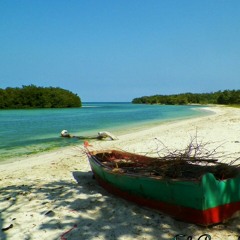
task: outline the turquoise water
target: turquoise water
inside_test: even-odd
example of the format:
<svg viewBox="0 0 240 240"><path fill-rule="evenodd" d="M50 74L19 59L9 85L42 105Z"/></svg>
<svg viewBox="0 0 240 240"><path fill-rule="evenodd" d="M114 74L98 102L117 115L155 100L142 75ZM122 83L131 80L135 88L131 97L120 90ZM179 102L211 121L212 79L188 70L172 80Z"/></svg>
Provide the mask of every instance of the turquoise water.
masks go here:
<svg viewBox="0 0 240 240"><path fill-rule="evenodd" d="M94 136L100 131L109 131L116 135L136 129L151 124L155 124L163 121L181 118L187 118L205 114L199 106L182 106L148 105L139 105L128 103L84 103L82 108L66 109L44 109L22 110L0 110L0 160L7 159L13 157L22 156L49 150L55 148L71 145L77 145L82 144L82 140L61 138L60 133L64 128L70 133L77 136Z"/></svg>

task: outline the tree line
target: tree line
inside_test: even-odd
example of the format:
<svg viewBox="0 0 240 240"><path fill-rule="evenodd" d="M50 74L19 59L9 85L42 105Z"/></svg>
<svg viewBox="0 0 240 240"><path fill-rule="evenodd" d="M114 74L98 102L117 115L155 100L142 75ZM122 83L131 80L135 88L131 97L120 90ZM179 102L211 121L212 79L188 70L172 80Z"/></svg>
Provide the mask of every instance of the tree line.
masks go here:
<svg viewBox="0 0 240 240"><path fill-rule="evenodd" d="M0 89L0 109L17 109L38 108L64 108L81 107L82 105L81 100L79 96L67 90L61 88L47 87L38 87L34 85L27 86L22 86L22 88L11 88L9 87L5 89Z"/></svg>
<svg viewBox="0 0 240 240"><path fill-rule="evenodd" d="M223 90L225 91L220 91L209 93L188 93L169 95L161 95L145 96L138 98L134 98L131 103L142 104L157 104L176 105L197 104L218 104L231 105L240 104L240 90Z"/></svg>

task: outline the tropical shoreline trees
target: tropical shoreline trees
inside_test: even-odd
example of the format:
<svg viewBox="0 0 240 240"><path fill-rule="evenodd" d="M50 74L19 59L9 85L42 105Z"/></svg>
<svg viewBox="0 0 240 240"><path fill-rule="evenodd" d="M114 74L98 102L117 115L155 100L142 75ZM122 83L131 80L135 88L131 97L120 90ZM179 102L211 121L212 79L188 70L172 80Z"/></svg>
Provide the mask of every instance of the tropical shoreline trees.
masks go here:
<svg viewBox="0 0 240 240"><path fill-rule="evenodd" d="M40 108L66 108L81 107L82 105L80 97L76 94L64 89L57 87L38 87L34 85L30 85L28 86L22 86L22 88L11 88L9 87L5 89L0 89L0 109L19 109Z"/></svg>
<svg viewBox="0 0 240 240"><path fill-rule="evenodd" d="M140 104L157 104L176 105L197 104L214 104L235 105L239 105L240 103L240 90L223 90L225 91L220 91L209 93L185 93L181 94L165 95L161 95L145 96L133 99L131 103Z"/></svg>

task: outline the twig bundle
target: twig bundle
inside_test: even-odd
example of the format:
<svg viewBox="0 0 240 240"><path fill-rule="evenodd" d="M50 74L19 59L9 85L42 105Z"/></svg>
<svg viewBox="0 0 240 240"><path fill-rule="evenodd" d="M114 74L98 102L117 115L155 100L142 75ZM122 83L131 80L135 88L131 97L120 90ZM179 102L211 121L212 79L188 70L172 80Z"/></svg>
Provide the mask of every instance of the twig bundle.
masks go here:
<svg viewBox="0 0 240 240"><path fill-rule="evenodd" d="M159 156L155 158L140 155L124 153L124 154L118 151L114 151L107 153L97 154L98 158L102 163L102 164L111 169L114 169L114 172L122 173L135 174L143 176L151 176L164 178L181 179L199 179L206 173L210 173L214 174L215 178L221 180L234 177L239 174L239 168L240 164L237 163L240 157L234 159L228 163L219 162L219 159L226 156L222 153L217 152L220 146L216 147L211 150L206 149L209 143L198 142L197 136L193 138L184 150L169 150L162 142L157 139L155 139L157 143L157 149L155 153ZM162 148L159 147L160 144Z"/></svg>

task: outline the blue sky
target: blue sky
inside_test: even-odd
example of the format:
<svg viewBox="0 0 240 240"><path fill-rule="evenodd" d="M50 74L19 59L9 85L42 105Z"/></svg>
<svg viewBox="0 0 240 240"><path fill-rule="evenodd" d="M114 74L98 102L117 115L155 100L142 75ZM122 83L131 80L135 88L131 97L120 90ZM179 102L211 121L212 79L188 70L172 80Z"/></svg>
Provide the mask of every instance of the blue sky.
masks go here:
<svg viewBox="0 0 240 240"><path fill-rule="evenodd" d="M0 88L13 87L34 84L38 86L48 86L65 88L79 95L83 101L130 101L136 97L158 94L171 94L189 92L198 93L240 88L240 0L234 0L84 0L0 0Z"/></svg>

